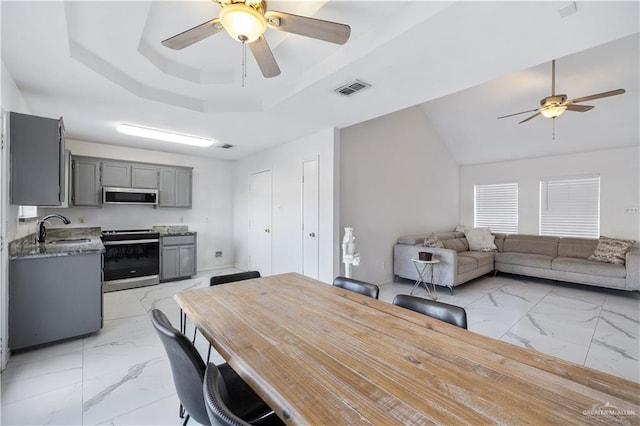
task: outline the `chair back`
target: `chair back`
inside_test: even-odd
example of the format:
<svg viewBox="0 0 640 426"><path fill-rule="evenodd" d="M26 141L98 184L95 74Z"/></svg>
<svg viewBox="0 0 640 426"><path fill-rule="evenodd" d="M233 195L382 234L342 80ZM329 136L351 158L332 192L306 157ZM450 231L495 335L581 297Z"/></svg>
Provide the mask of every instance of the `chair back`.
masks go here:
<svg viewBox="0 0 640 426"><path fill-rule="evenodd" d="M259 271L248 271L244 272L229 274L225 275L215 276L210 279L210 286L222 284L239 281L257 278L260 278L261 276Z"/></svg>
<svg viewBox="0 0 640 426"><path fill-rule="evenodd" d="M248 426L249 424L234 414L229 408L230 401L228 391L223 377L215 364L209 363L206 368L202 389L205 405L210 423L214 425L220 424L226 426Z"/></svg>
<svg viewBox="0 0 640 426"><path fill-rule="evenodd" d="M344 289L362 294L373 298L378 299L379 295L379 287L373 284L366 282L354 279L341 276L337 276L333 281L333 285Z"/></svg>
<svg viewBox="0 0 640 426"><path fill-rule="evenodd" d="M467 320L466 311L461 307L409 295L397 295L394 299L392 303L399 306L406 308L457 326L462 328L467 329Z"/></svg>
<svg viewBox="0 0 640 426"><path fill-rule="evenodd" d="M175 388L179 399L186 412L200 424L207 425L211 424L206 410L203 395L203 381L206 368L204 362L195 347L186 336L173 327L163 312L154 308L151 312L151 321L159 336L169 359Z"/></svg>

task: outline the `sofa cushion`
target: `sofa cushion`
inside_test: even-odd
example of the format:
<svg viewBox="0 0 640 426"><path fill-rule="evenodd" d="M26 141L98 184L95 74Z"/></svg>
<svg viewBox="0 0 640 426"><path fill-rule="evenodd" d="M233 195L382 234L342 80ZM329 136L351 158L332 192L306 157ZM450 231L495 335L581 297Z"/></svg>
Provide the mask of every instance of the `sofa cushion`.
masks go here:
<svg viewBox="0 0 640 426"><path fill-rule="evenodd" d="M442 240L444 247L448 249L454 250L459 253L461 252L468 251L468 244L465 238L453 238L455 239Z"/></svg>
<svg viewBox="0 0 640 426"><path fill-rule="evenodd" d="M457 274L463 274L472 271L478 268L478 262L474 257L458 255L458 267Z"/></svg>
<svg viewBox="0 0 640 426"><path fill-rule="evenodd" d="M587 259L593 252L596 248L598 241L597 239L576 238L567 237L560 239L558 246L558 257L566 257L583 259Z"/></svg>
<svg viewBox="0 0 640 426"><path fill-rule="evenodd" d="M462 252L458 254L458 258L467 257L474 258L477 262L478 268L486 265L492 265L494 261L494 257L492 252L481 252L469 251L467 252Z"/></svg>
<svg viewBox="0 0 640 426"><path fill-rule="evenodd" d="M552 263L552 269L554 270L579 273L609 277L620 278L626 278L626 269L623 265L600 262L568 257L556 257Z"/></svg>
<svg viewBox="0 0 640 426"><path fill-rule="evenodd" d="M521 253L513 252L495 253L495 261L500 263L517 265L520 266L532 267L536 268L551 269L551 263L554 257L541 254Z"/></svg>
<svg viewBox="0 0 640 426"><path fill-rule="evenodd" d="M503 233L494 233L494 244L496 245L497 249L500 253L504 251L504 241L507 235Z"/></svg>
<svg viewBox="0 0 640 426"><path fill-rule="evenodd" d="M426 247L439 248L443 248L444 246L441 240L437 237L435 233L431 233L424 241L424 246Z"/></svg>
<svg viewBox="0 0 640 426"><path fill-rule="evenodd" d="M558 243L560 237L531 235L509 235L505 238L504 245L504 252L529 253L556 257L558 252Z"/></svg>
<svg viewBox="0 0 640 426"><path fill-rule="evenodd" d="M418 235L404 236L398 238L397 241L398 244L415 245L420 244L421 246L424 242L424 241L428 236L428 234L422 234Z"/></svg>

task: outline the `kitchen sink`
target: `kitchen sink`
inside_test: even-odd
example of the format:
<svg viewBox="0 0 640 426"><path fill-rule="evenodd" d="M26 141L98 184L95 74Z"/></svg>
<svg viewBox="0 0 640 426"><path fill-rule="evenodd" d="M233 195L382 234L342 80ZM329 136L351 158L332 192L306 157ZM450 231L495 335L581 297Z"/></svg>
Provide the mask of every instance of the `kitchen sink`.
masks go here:
<svg viewBox="0 0 640 426"><path fill-rule="evenodd" d="M69 244L86 243L91 241L91 239L89 238L69 238L67 239L61 239L48 242L47 244L61 245L62 244Z"/></svg>

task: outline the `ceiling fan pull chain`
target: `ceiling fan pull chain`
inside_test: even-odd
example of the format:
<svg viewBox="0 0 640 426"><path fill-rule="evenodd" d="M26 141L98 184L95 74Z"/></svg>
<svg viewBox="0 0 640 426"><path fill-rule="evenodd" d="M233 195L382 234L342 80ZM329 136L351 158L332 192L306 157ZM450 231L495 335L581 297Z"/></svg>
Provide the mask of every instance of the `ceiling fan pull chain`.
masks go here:
<svg viewBox="0 0 640 426"><path fill-rule="evenodd" d="M553 117L552 120L552 140L553 140L557 139L555 137L555 121L556 117Z"/></svg>
<svg viewBox="0 0 640 426"><path fill-rule="evenodd" d="M242 42L242 68L241 72L242 74L241 78L242 82L242 87L246 86L245 85L246 69L246 43Z"/></svg>

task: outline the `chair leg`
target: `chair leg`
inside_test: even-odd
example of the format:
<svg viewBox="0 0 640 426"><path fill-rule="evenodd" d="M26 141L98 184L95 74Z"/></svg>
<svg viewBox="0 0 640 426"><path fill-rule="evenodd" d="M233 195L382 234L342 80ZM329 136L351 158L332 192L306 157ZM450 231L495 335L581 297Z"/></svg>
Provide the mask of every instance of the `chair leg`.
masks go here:
<svg viewBox="0 0 640 426"><path fill-rule="evenodd" d="M179 412L179 416L181 419L184 418L185 410L182 404L183 403L180 403Z"/></svg>
<svg viewBox="0 0 640 426"><path fill-rule="evenodd" d="M190 418L190 415L187 414L184 422L182 426L186 426Z"/></svg>
<svg viewBox="0 0 640 426"><path fill-rule="evenodd" d="M207 364L208 364L210 360L211 352L212 347L211 344L209 346L207 358Z"/></svg>

